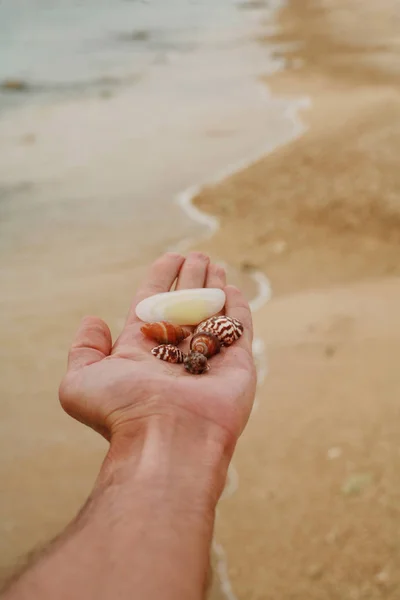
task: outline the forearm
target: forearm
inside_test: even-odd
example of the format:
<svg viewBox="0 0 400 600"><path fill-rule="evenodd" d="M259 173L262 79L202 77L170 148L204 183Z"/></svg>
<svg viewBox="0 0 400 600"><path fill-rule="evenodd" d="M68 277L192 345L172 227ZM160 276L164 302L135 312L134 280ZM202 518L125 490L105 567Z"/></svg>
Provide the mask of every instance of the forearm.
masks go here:
<svg viewBox="0 0 400 600"><path fill-rule="evenodd" d="M135 437L125 436L114 441L89 501L75 521L47 553L18 580L6 595L6 599L41 598L73 598L77 600L126 598L176 600L196 600L202 598L207 574L216 503L222 490L232 449L228 447L227 437L221 429L189 415L177 418L154 418L139 428Z"/></svg>

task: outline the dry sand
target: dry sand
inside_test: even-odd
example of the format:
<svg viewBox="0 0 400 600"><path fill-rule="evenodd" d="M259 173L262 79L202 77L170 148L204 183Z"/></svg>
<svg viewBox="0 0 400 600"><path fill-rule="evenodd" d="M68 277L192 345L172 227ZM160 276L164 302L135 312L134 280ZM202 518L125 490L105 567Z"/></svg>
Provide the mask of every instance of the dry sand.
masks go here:
<svg viewBox="0 0 400 600"><path fill-rule="evenodd" d="M313 106L303 117L309 125L308 133L216 186L203 190L195 205L220 217L222 230L202 249L218 254L244 270L259 268L271 277L274 299L255 315L256 331L268 344L269 374L259 396L259 406L239 444L235 460L239 476L239 490L222 504L216 535L225 548L233 591L240 600L370 600L400 598L400 367L400 170L397 162L400 151L399 33L400 13L397 3L348 0L293 0L280 16L280 32L271 40L283 45L289 69L268 82L277 93L294 95L309 92Z"/></svg>

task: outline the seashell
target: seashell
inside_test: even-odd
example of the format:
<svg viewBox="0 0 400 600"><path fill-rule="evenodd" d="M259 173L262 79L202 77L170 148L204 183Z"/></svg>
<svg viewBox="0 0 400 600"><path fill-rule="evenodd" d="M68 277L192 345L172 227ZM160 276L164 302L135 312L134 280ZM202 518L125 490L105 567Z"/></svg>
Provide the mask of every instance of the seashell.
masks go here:
<svg viewBox="0 0 400 600"><path fill-rule="evenodd" d="M141 327L142 333L148 338L154 340L159 344L168 344L177 345L191 334L191 329L177 325L174 325L165 321L160 321L162 322L147 323Z"/></svg>
<svg viewBox="0 0 400 600"><path fill-rule="evenodd" d="M176 325L195 325L220 311L223 307L225 303L225 294L223 290L216 288L200 288L175 291L157 294L149 297L140 302L136 308L136 314L142 321L147 322L167 321Z"/></svg>
<svg viewBox="0 0 400 600"><path fill-rule="evenodd" d="M204 355L198 352L190 352L184 359L184 366L187 371L192 374L201 374L209 370L209 367L207 359Z"/></svg>
<svg viewBox="0 0 400 600"><path fill-rule="evenodd" d="M195 330L195 334L206 331L215 334L222 346L228 346L240 338L243 333L243 326L239 320L226 316L214 316L200 323Z"/></svg>
<svg viewBox="0 0 400 600"><path fill-rule="evenodd" d="M152 349L151 352L153 355L162 360L172 363L183 363L186 355L179 349L176 346L169 344L165 345L160 345Z"/></svg>
<svg viewBox="0 0 400 600"><path fill-rule="evenodd" d="M210 358L219 352L221 344L218 338L212 333L206 331L202 331L195 334L192 338L190 342L190 350L193 352L197 352L203 354L206 358Z"/></svg>

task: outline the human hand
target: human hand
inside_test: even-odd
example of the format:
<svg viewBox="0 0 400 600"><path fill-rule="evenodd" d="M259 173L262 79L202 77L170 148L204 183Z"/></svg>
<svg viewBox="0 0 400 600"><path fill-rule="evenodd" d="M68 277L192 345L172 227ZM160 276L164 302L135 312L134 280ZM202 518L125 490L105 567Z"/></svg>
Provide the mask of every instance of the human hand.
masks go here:
<svg viewBox="0 0 400 600"><path fill-rule="evenodd" d="M98 317L87 317L83 319L69 353L68 370L60 386L60 402L68 414L102 434L106 439L111 440L118 436L134 436L142 423L155 417L176 417L189 414L192 420L217 426L228 435L230 444L234 445L249 417L255 393L256 376L252 353L252 320L248 304L239 289L227 285L224 269L210 263L208 257L199 253L191 253L186 260L178 254L168 253L153 263L131 306L124 329L114 344L107 324ZM206 374L197 376L186 373L183 367L156 359L150 352L155 343L145 338L139 328L144 324L136 317L135 308L138 302L152 294L169 291L177 278L177 289L205 287L216 287L224 289L226 296L225 314L240 320L245 328L242 338L210 360L211 370Z"/></svg>

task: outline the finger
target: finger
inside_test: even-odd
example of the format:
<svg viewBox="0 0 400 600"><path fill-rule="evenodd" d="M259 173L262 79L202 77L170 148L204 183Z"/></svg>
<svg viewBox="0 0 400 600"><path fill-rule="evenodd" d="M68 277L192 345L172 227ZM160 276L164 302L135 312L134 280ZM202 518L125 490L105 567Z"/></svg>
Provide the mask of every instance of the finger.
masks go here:
<svg viewBox="0 0 400 600"><path fill-rule="evenodd" d="M185 258L179 254L170 252L163 255L152 264L144 281L140 287L135 297L130 309L127 320L127 324L138 321L135 311L137 304L142 300L157 293L168 292L177 277L184 262Z"/></svg>
<svg viewBox="0 0 400 600"><path fill-rule="evenodd" d="M202 253L196 252L191 252L186 259L180 271L176 287L176 289L202 288L205 283L207 275L207 271L209 264L209 257Z"/></svg>
<svg viewBox="0 0 400 600"><path fill-rule="evenodd" d="M224 268L218 265L214 264L210 264L208 268L206 280L206 288L218 288L223 289L226 285L226 273Z"/></svg>
<svg viewBox="0 0 400 600"><path fill-rule="evenodd" d="M76 334L75 339L70 349L68 357L68 370L74 370L79 369L99 361L110 354L112 346L112 337L108 325L100 318L88 316L83 319Z"/></svg>
<svg viewBox="0 0 400 600"><path fill-rule="evenodd" d="M239 340L234 344L246 349L250 354L252 351L253 328L251 311L248 303L241 291L234 286L230 285L224 288L226 296L226 312L227 316L237 319L241 322L244 328L243 334Z"/></svg>

